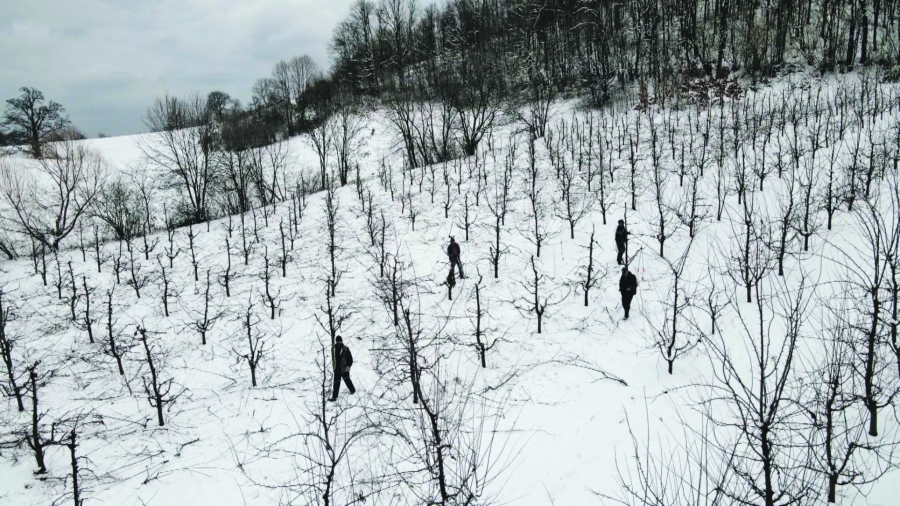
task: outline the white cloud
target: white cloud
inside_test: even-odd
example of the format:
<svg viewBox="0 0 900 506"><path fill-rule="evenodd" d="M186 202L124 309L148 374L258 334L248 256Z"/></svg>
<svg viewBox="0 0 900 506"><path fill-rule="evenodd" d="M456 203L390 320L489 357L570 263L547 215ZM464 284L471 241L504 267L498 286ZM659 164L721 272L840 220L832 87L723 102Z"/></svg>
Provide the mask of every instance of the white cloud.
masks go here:
<svg viewBox="0 0 900 506"><path fill-rule="evenodd" d="M46 97L65 105L73 123L89 135L134 133L143 129L141 115L154 97L166 93L181 95L194 91L222 90L246 102L255 79L268 76L276 61L307 53L322 67L328 67L327 46L334 26L345 17L353 0L318 1L308 0L262 0L255 2L231 2L207 0L157 0L153 1L111 0L7 0L0 3L0 58L3 68L0 78L0 99L16 97L21 86L33 86L43 91Z"/></svg>

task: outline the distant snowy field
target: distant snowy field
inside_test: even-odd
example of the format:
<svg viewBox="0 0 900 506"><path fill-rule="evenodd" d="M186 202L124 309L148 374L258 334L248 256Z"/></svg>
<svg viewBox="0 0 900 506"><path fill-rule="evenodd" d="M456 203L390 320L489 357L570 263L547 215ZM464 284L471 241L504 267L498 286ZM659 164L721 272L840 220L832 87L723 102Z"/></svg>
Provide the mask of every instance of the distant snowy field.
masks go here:
<svg viewBox="0 0 900 506"><path fill-rule="evenodd" d="M650 121L657 121L666 200L672 209L688 201L689 177L679 186L680 160L699 156L700 139L690 125L731 108L730 102L723 108L653 109L651 115L631 110L608 113L603 162L616 168L608 187L606 224L595 199L570 238L565 212L556 203L560 185L545 138L535 142L546 214L542 224L551 233L534 264L543 277L540 298L550 297L539 335L535 316L516 308L528 305L533 254L523 172L528 163L526 135L513 133L522 126L506 121L482 142L478 157L414 171L412 185L403 175L397 139L383 110L370 117L361 164L364 183L387 222L387 245L408 265L406 277L418 280L409 301L423 329L422 361L439 365L443 388L429 382L423 395L460 400L459 390L473 392L459 415L464 426L495 438L482 463L491 466L483 497L471 504L560 505L614 504L610 496L626 500L617 481L634 466L635 443L678 466L679 450L699 444L680 423L701 431L700 401L710 396L716 364L701 344L675 359L672 375L654 342L665 320L672 276L656 242L658 213L652 182ZM230 298L222 286L228 218L193 228L200 280L195 283L186 229L179 229L173 238L181 250L170 270L163 252L169 241L163 230L149 260L135 251L135 268L153 280L137 295L124 270L118 285L109 260L98 273L92 250L65 249L58 259L64 284L62 301L53 285L57 260L49 256L47 287L28 258L0 263L0 286L18 314L7 330L20 339L14 355L21 364L39 363L38 370L55 370L39 391L46 424L74 413L91 413L96 423L85 423L78 448L84 504L151 505L220 505L309 504L322 496L299 485L314 476L302 454L318 454L301 435L314 430L322 384L318 367L329 338L322 325L328 263L324 193L310 194L283 277L277 261L282 249L279 224L289 226L292 201L244 216L252 251L244 266L239 217L232 217ZM363 421L377 425L399 403L413 418L407 383L395 383L383 349L386 337L395 333L391 315L373 289L379 274L354 182L337 190L340 280L330 303L348 316L339 332L354 354L355 397L342 385L339 401L325 409L342 413L335 426L337 444ZM717 288L731 305L718 316L716 337L731 348L736 366L751 378L750 353L735 307L752 323L756 306L745 302L745 289L728 275L729 256L740 250L742 209L733 193L726 197L721 221L716 221L716 164L712 138L705 173L699 183L705 217L699 224L685 263L682 294L697 307L684 309L680 339L696 342L711 324L698 303ZM862 243L853 213L838 211L830 232L818 204L808 253L802 251L802 238L793 238L782 277L770 271L761 284L766 295L796 294L802 274L815 283L795 365L797 381L812 370L821 356L822 306L839 295L846 269L834 259ZM394 458L411 450L396 438L373 431L355 441L337 471L332 504L421 504L414 498L436 493L426 480L384 486L378 477L399 472ZM65 445L47 449L47 475L34 476L35 461L28 449L0 448L0 505L71 504L71 457ZM799 165L849 157L859 131L893 143L897 107L873 119L849 120L841 142L822 148L811 162L808 145L799 156ZM149 373L142 346L134 337L137 325L147 330L160 358L157 367L180 397L165 410L166 427L160 427L143 388ZM629 255L640 284L629 321L622 318L613 235L617 220L626 215L631 236ZM838 488L839 504L892 505L900 494L900 474L893 470L870 485ZM494 280L491 256L496 231L488 203L495 201L511 143L516 145L508 212L501 227L499 277ZM87 140L116 171L144 167L135 136ZM247 342L241 318L251 300L266 344L253 389L247 364L239 359ZM774 173L746 185L758 211L776 220L787 184ZM779 100L791 88L804 100L820 81L797 75L745 95L736 108ZM96 344L69 317L69 263L81 293L82 279L90 289ZM445 251L450 234L460 242L466 275L447 301ZM487 368L481 368L473 337L475 287L479 279L487 341L497 344L486 353ZM619 128L639 121L637 211L631 211L629 144ZM755 163L753 145L739 141L737 159L726 130L724 185L733 189L735 163ZM315 173L319 160L302 136L290 140L293 173ZM115 337L125 348L122 377L102 344L108 333L107 292L112 290ZM549 143L560 141L559 122L584 121L589 112L568 101L554 106ZM219 317L203 346L192 323L202 316L207 270L211 277L211 308ZM0 406L0 434L29 426L31 412L18 413L12 397ZM585 306L581 287L592 231L595 235L593 270L601 275ZM665 243L665 258L676 262L689 243L687 226L677 226ZM272 292L277 294L276 319L270 319L261 276L266 252L272 265ZM879 410L883 437L896 437L898 426L895 407ZM164 317L158 254L170 279L169 316ZM392 167L396 198L378 182L382 158ZM831 95L858 76L824 79L821 93ZM472 203L479 184L468 168L486 172L488 182L477 207ZM471 207L469 239L461 228L466 193ZM895 86L881 85L883 104L900 98ZM450 216L445 219L444 169L449 176ZM577 164L578 155L561 141L566 164ZM736 438L729 427L718 427L720 442ZM402 187L411 187L412 203L401 202ZM105 255L116 254L119 243L103 244ZM777 132L768 143L767 157L774 156ZM429 190L433 173L437 181L433 204ZM418 210L413 231L408 206ZM784 332L777 317L769 332ZM809 125L798 128L806 145ZM575 185L586 195L583 176ZM784 165L794 163L785 147ZM780 138L787 147L794 132ZM475 436L450 435L469 442Z"/></svg>

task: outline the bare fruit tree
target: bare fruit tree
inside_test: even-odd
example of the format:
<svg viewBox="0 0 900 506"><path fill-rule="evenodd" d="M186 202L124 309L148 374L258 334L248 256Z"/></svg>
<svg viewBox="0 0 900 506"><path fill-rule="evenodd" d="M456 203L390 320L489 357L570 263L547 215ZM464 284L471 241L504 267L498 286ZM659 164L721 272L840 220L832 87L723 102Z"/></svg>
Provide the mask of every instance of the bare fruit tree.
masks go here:
<svg viewBox="0 0 900 506"><path fill-rule="evenodd" d="M100 155L82 143L67 139L49 146L47 156L41 159L37 170L5 163L0 166L0 195L11 211L6 220L16 230L52 251L59 250L61 242L77 227L83 215L89 212L90 207L100 192L106 175L106 165Z"/></svg>

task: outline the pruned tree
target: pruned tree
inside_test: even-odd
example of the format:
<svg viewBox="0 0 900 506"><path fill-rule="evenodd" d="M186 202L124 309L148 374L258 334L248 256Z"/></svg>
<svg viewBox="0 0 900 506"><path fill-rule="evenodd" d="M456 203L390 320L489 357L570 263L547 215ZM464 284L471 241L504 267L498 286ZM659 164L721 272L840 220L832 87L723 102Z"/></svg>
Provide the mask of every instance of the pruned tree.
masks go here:
<svg viewBox="0 0 900 506"><path fill-rule="evenodd" d="M771 235L761 217L757 216L755 195L751 194L744 198L741 205L740 226L741 230L734 232L736 244L732 245L732 251L726 254L730 261L728 273L735 282L744 286L748 303L752 302L753 289L766 279L773 266L773 259L771 255L771 250L766 245L770 243Z"/></svg>
<svg viewBox="0 0 900 506"><path fill-rule="evenodd" d="M536 247L536 256L540 259L541 246L560 233L558 228L548 224L549 212L548 206L543 193L544 182L541 177L540 166L537 162L535 150L535 143L532 139L528 145L528 164L524 170L523 193L530 207L521 215L520 232Z"/></svg>
<svg viewBox="0 0 900 506"><path fill-rule="evenodd" d="M115 328L118 321L114 308L113 299L115 289L114 287L106 291L106 338L101 349L103 353L114 358L121 377L125 375L123 364L123 356L130 350L130 346L126 343L122 343L120 339L120 331Z"/></svg>
<svg viewBox="0 0 900 506"><path fill-rule="evenodd" d="M332 297L336 295L336 288L342 276L344 271L338 267L338 261L343 250L340 232L341 228L341 222L338 215L339 209L339 202L336 195L334 185L330 182L326 189L324 201L325 205L325 219L323 225L326 236L326 251L329 263L328 281Z"/></svg>
<svg viewBox="0 0 900 506"><path fill-rule="evenodd" d="M795 197L795 175L793 170L787 174L786 181L782 184L781 193L781 198L776 199L777 221L776 241L771 246L777 258L778 264L778 276L784 276L784 261L786 256L793 253L792 249L792 245L796 236L797 227L795 225L796 220Z"/></svg>
<svg viewBox="0 0 900 506"><path fill-rule="evenodd" d="M337 300L330 294L330 290L326 286L325 299L325 306L319 306L319 313L315 314L316 321L323 330L330 338L332 350L341 330L354 314L348 310L346 305Z"/></svg>
<svg viewBox="0 0 900 506"><path fill-rule="evenodd" d="M263 270L259 273L259 278L263 283L263 289L259 292L264 304L270 313L270 319L275 320L276 313L280 308L281 301L280 296L281 291L280 288L276 289L273 285L274 278L273 269L273 265L268 254L268 247L266 246L264 250L263 261L264 259Z"/></svg>
<svg viewBox="0 0 900 506"><path fill-rule="evenodd" d="M186 390L180 387L174 383L174 378L165 378L165 361L166 355L165 351L159 348L155 349L151 344L150 332L141 325L136 325L135 336L140 342L145 352L145 361L150 377L142 376L144 390L150 404L156 411L158 425L162 427L166 425L163 413L165 408L175 403ZM173 388L178 389L173 392Z"/></svg>
<svg viewBox="0 0 900 506"><path fill-rule="evenodd" d="M127 249L129 257L128 262L128 267L131 279L125 283L129 285L135 290L137 298L141 299L141 289L145 288L152 281L153 273L144 273L139 258L135 258L135 252L136 246L130 241L126 241Z"/></svg>
<svg viewBox="0 0 900 506"><path fill-rule="evenodd" d="M662 164L662 147L658 137L658 132L655 126L651 126L650 147L652 178L651 187L656 211L649 223L655 233L654 237L660 246L659 255L664 258L664 248L666 240L674 236L680 223L677 219L678 214L685 215L686 213L677 211L677 205L672 203L672 199L669 194L667 179L667 174Z"/></svg>
<svg viewBox="0 0 900 506"><path fill-rule="evenodd" d="M594 261L594 248L595 244L599 249L599 245L594 238L595 233L592 227L592 231L587 248L588 252L587 264L579 269L584 273L579 285L583 291L584 299L584 307L589 307L589 291L593 288L607 275L607 268L604 266L595 266Z"/></svg>
<svg viewBox="0 0 900 506"><path fill-rule="evenodd" d="M482 285L483 277L479 274L478 279L473 290L475 306L473 309L467 309L467 311L472 317L473 332L475 339L474 347L478 356L482 368L486 368L486 358L487 352L491 350L500 342L500 338L489 338L488 336L497 330L488 325L486 320L489 316L488 308L489 302L482 297Z"/></svg>
<svg viewBox="0 0 900 506"><path fill-rule="evenodd" d="M167 274L165 265L163 263L159 254L156 258L157 263L160 267L160 278L162 285L160 295L163 307L164 316L169 318L169 301L171 280Z"/></svg>
<svg viewBox="0 0 900 506"><path fill-rule="evenodd" d="M539 271L533 255L530 259L531 276L518 283L524 291L521 299L517 299L512 303L517 310L524 315L533 314L537 319L537 333L541 334L543 320L546 309L560 304L567 298L568 294L560 294L558 288L548 281L546 275Z"/></svg>
<svg viewBox="0 0 900 506"><path fill-rule="evenodd" d="M643 311L654 332L653 343L667 364L667 373L673 374L674 363L677 358L695 348L700 344L700 340L694 338L687 320L689 316L685 314L691 306L691 299L696 298L691 290L692 281L684 279L693 240L689 240L681 253L676 259L672 260L660 255L660 258L667 268L667 283L660 294L660 304L662 308L662 315L652 315L648 309Z"/></svg>
<svg viewBox="0 0 900 506"><path fill-rule="evenodd" d="M195 282L199 281L198 268L199 270L199 258L197 254L197 248L195 247L196 239L199 235L199 232L195 232L191 223L188 228L188 234L187 234L191 263L193 270L193 276Z"/></svg>
<svg viewBox="0 0 900 506"><path fill-rule="evenodd" d="M26 424L15 427L0 440L0 447L18 448L27 447L35 460L36 468L35 474L42 475L48 473L47 449L60 444L63 435L60 430L60 421L51 417L48 409L41 402L41 392L58 372L51 368L41 368L41 363L37 361L25 367L28 376L27 383L23 386L31 400L30 412Z"/></svg>
<svg viewBox="0 0 900 506"><path fill-rule="evenodd" d="M495 185L493 194L491 199L488 199L487 204L489 210L492 218L490 225L494 233L494 242L490 247L490 261L493 266L494 276L496 280L499 276L499 265L501 257L507 250L506 246L501 246L501 236L502 222L505 215L503 190L500 185Z"/></svg>
<svg viewBox="0 0 900 506"><path fill-rule="evenodd" d="M477 222L477 214L472 212L469 199L469 192L466 192L464 196L464 204L462 210L462 223L457 223L456 225L464 230L465 236L465 241L469 241L469 231L472 224Z"/></svg>
<svg viewBox="0 0 900 506"><path fill-rule="evenodd" d="M210 274L210 270L206 271L206 281L202 294L199 288L195 288L195 295L202 297L202 308L186 308L185 311L192 318L185 325L201 335L201 345L207 345L207 335L221 318L225 316L226 311L221 304L216 304L213 298L211 291L212 286Z"/></svg>
<svg viewBox="0 0 900 506"><path fill-rule="evenodd" d="M250 371L252 387L257 387L257 371L260 363L268 350L268 343L267 336L260 328L261 319L254 312L254 305L250 297L246 308L240 316L241 327L233 337L231 349L237 361L246 363Z"/></svg>
<svg viewBox="0 0 900 506"><path fill-rule="evenodd" d="M6 383L0 388L5 396L15 398L19 412L25 412L23 400L25 385L20 383L21 374L18 370L13 351L17 347L18 333L14 331L12 325L17 319L17 310L7 293L0 286L0 354L6 370Z"/></svg>

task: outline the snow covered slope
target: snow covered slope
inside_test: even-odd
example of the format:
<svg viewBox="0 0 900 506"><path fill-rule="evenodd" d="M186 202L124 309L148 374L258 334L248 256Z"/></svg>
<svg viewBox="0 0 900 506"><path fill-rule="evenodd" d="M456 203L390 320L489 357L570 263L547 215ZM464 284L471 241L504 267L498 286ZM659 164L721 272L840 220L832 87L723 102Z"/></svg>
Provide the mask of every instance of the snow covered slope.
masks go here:
<svg viewBox="0 0 900 506"><path fill-rule="evenodd" d="M538 258L534 241L527 138L513 122L498 126L476 156L405 173L396 138L384 112L371 116L361 160L365 200L352 183L333 192L336 221L334 271L329 248L326 191L211 223L147 238L154 247L145 257L144 242L103 244L99 273L94 252L71 249L46 257L47 285L30 259L0 263L4 307L13 309L5 330L17 343L12 355L19 385L31 389L27 367L34 366L42 436L60 441L46 448L46 474L34 475L37 464L28 444L0 446L0 505L66 504L72 502L72 455L66 439L75 427L79 486L85 504L230 505L297 504L330 504L424 504L458 492L454 503L482 504L555 505L639 503L624 492L621 483L643 492L634 457L656 456L659 483L676 474L693 478L702 466L715 475L717 457L698 463L699 448L748 451L733 423L740 410L722 378L760 381L754 358L758 295L765 298L765 333L779 351L791 329L783 315L802 293L804 306L793 365L774 351L765 374L789 369L790 388L805 397L786 402L777 418L781 464L790 460L784 479L807 474L791 467L816 439L797 405L812 406L810 384L823 384L816 365L825 354L826 308L849 288L837 282L852 277L851 260L866 264L859 218L842 204L829 231L825 225L826 169L831 152L845 174L859 131L863 153L870 131L894 152L897 89L886 85L865 100L885 109L847 118L842 136L811 155L812 115L802 116L767 140L730 129L732 115L765 109L777 124L781 93L793 90L788 106L804 110L820 88L808 78L794 78L720 107L593 114L567 102L556 105L549 136L534 143L540 227L547 234ZM737 200L742 164L747 167L746 194L765 238L776 238L791 168L800 209L804 185L815 187L814 223L791 226L782 277L771 253L749 304L736 262L743 250L745 206ZM628 217L630 267L640 280L630 319L622 318L613 235L617 219ZM323 401L331 387L330 328L337 330L353 353L354 396L343 385L337 403ZM893 469L868 486L837 488L841 504L896 505L900 480ZM33 421L30 390L21 414L11 396L0 407L0 433L5 443L26 437ZM115 167L141 167L141 155L132 136L88 141ZM451 234L460 242L465 273L448 298L446 245ZM398 326L381 290L395 268L404 281ZM315 170L318 161L303 137L290 140L295 172ZM861 91L856 75L823 82L821 93L844 99L841 89ZM881 408L881 441L897 440L896 409ZM679 294L676 345L684 354L667 351L674 292ZM897 385L897 360L884 347L883 386ZM882 157L885 168L872 191L884 191L898 177L889 157ZM697 504L672 481L663 504ZM687 232L693 179L699 192L694 239ZM499 226L499 261L493 266L505 174L509 174L506 212ZM386 257L372 241L368 222L378 228L383 215ZM409 368L411 340L420 377L415 405ZM599 277L585 300L583 285L593 236L591 271ZM162 387L164 427L151 400L155 380ZM886 464L873 457L862 463L867 473L878 473ZM482 368L475 328L489 348ZM568 171L573 178L569 207L562 190ZM538 276L541 334L533 308ZM713 336L708 301L719 308ZM383 177L382 159L391 170L393 192ZM93 344L84 324L89 299ZM723 350L733 359L733 370L720 365ZM253 388L248 358L258 357ZM704 152L701 125L712 124ZM334 480L328 488L328 463L336 461ZM684 259L679 289L672 274ZM801 174L808 163L816 169L811 180ZM682 162L697 169L679 178ZM445 474L436 475L438 446ZM179 250L170 267L166 247ZM656 187L653 163L664 170ZM386 276L380 276L378 258L385 258ZM802 235L809 231L810 247L804 252ZM567 218L585 211L571 229ZM789 148L796 135L798 150L794 159ZM660 226L667 237L660 257ZM842 127L835 112L829 129ZM809 503L825 501L821 489ZM202 345L202 321L210 322Z"/></svg>

